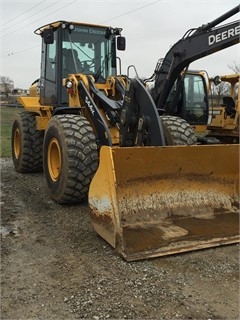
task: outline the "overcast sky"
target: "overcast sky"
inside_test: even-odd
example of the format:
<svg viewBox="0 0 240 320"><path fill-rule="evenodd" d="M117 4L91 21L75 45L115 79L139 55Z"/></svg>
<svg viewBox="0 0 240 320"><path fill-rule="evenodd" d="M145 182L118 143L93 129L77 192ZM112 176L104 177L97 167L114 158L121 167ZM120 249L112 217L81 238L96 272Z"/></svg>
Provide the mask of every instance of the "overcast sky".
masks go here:
<svg viewBox="0 0 240 320"><path fill-rule="evenodd" d="M215 19L239 4L239 0L190 0L186 1L178 0L157 0L127 1L107 0L103 1L99 0L92 1L72 0L0 0L1 5L0 28L1 49L0 62L0 75L10 77L14 82L16 88L28 88L33 81L39 77L40 71L40 58L41 38L34 34L34 30L47 23L62 20L76 21L90 23L107 25L123 28L122 35L126 37L127 43L127 50L119 54L122 60L122 72L126 73L127 66L134 64L140 77L150 77L159 58L163 58L171 46L175 43L191 28L198 27ZM228 66L240 62L240 48L239 44L192 63L191 68L207 70L210 76L218 74L227 74L232 72ZM239 19L239 13L231 18L227 22Z"/></svg>

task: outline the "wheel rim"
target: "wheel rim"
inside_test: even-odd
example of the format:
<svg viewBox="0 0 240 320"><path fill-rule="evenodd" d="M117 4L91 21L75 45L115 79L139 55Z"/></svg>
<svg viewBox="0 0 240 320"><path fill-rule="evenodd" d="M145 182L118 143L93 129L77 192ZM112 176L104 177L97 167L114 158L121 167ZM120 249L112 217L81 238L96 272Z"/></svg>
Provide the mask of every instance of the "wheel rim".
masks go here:
<svg viewBox="0 0 240 320"><path fill-rule="evenodd" d="M21 140L19 127L18 129L17 127L14 133L14 155L16 159L18 159L20 155L21 149Z"/></svg>
<svg viewBox="0 0 240 320"><path fill-rule="evenodd" d="M57 181L59 178L61 170L61 153L59 144L56 138L52 138L50 142L48 148L48 169L50 176L53 181Z"/></svg>

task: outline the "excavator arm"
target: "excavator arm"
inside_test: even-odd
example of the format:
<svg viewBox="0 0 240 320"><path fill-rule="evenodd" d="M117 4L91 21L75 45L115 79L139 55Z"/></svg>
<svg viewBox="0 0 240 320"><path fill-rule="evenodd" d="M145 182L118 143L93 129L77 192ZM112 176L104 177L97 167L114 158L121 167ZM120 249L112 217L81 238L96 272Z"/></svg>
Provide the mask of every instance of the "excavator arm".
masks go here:
<svg viewBox="0 0 240 320"><path fill-rule="evenodd" d="M152 96L159 110L165 110L165 103L171 89L175 81L184 69L188 67L190 63L194 61L239 43L240 39L240 29L239 20L217 27L215 26L239 12L239 6L236 7L226 13L218 18L196 29L192 29L187 32L182 39L181 39L174 45L171 48L166 55L161 64L158 63L155 70L155 85L152 91Z"/></svg>

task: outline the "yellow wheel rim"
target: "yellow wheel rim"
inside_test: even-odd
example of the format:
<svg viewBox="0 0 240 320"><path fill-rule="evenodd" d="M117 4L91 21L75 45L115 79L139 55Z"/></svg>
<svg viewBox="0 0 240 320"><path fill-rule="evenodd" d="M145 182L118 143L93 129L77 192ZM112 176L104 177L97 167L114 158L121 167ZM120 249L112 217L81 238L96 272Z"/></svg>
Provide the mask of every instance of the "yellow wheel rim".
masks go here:
<svg viewBox="0 0 240 320"><path fill-rule="evenodd" d="M13 145L14 153L15 158L18 159L20 155L21 149L21 139L19 127L18 129L17 127L14 133Z"/></svg>
<svg viewBox="0 0 240 320"><path fill-rule="evenodd" d="M57 181L59 178L61 170L61 153L59 144L57 139L56 138L52 138L48 146L48 169L50 176L53 181Z"/></svg>

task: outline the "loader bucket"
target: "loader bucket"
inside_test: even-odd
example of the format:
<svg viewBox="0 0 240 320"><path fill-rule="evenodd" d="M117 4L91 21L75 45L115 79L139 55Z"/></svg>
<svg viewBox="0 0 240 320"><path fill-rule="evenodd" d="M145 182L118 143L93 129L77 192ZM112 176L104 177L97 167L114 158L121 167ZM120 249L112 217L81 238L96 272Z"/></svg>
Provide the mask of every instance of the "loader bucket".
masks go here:
<svg viewBox="0 0 240 320"><path fill-rule="evenodd" d="M89 201L92 224L96 232L110 244L126 261L131 261L173 254L239 242L239 145L202 145L198 146L137 147L131 147L127 148L103 146L100 151L100 162L99 167L91 183L89 193Z"/></svg>

